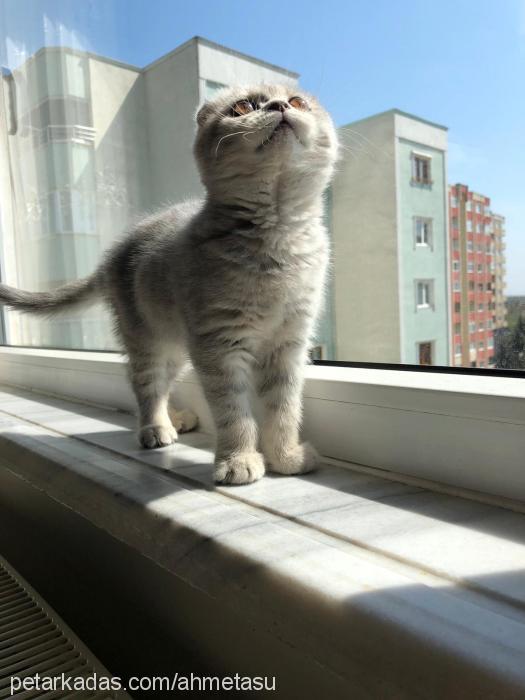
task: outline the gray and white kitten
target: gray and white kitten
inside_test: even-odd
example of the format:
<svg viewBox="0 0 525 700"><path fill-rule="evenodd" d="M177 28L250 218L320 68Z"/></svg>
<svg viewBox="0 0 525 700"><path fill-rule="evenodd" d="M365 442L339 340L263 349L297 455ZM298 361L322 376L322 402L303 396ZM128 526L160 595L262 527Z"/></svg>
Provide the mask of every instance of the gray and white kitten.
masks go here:
<svg viewBox="0 0 525 700"><path fill-rule="evenodd" d="M337 137L331 118L313 97L283 85L261 85L224 89L198 111L194 152L206 193L204 200L176 205L143 220L111 248L94 275L47 293L27 293L0 284L0 301L20 310L46 315L101 295L114 313L118 335L129 358L129 376L139 407L141 445L150 448L168 445L178 438L168 413L169 388L189 359L197 371L216 424L217 436L214 478L218 483L243 484L260 479L267 469L287 475L310 471L319 460L313 446L300 442L301 400L308 347L320 307L330 247L323 220L323 193L329 182L337 155ZM252 388L260 397L264 413L259 431L249 402Z"/></svg>

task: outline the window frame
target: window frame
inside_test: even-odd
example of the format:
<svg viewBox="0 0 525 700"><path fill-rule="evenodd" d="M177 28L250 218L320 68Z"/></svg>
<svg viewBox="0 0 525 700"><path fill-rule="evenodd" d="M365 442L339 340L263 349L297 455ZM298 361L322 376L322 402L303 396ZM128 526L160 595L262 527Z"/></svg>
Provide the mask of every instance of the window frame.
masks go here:
<svg viewBox="0 0 525 700"><path fill-rule="evenodd" d="M429 187L433 185L432 174L432 154L415 151L411 151L411 183L418 186ZM419 170L418 163L422 163L422 171L420 174ZM424 172L426 164L426 176Z"/></svg>
<svg viewBox="0 0 525 700"><path fill-rule="evenodd" d="M435 310L434 297L434 279L414 279L415 295L415 307L416 313L423 310L428 309ZM421 304L419 302L419 284L423 285L427 285L428 287L427 303Z"/></svg>
<svg viewBox="0 0 525 700"><path fill-rule="evenodd" d="M420 366L428 367L433 366L433 360L435 356L435 340L422 340L416 342L416 360ZM422 346L429 346L430 363L424 363L420 361L421 356Z"/></svg>
<svg viewBox="0 0 525 700"><path fill-rule="evenodd" d="M497 495L515 494L516 484L522 480L522 456L525 451L525 383L515 380L525 378L524 371L452 367L322 361L307 367L304 395L304 433L325 458L339 460L340 466L360 464L399 474L417 476L436 482ZM0 382L84 402L129 411L135 411L135 403L126 378L125 359L117 353L5 347L0 347ZM205 431L211 432L211 417L194 372L190 371L175 387L178 403L196 410ZM459 429L457 439L443 439ZM485 447L481 450L480 439Z"/></svg>
<svg viewBox="0 0 525 700"><path fill-rule="evenodd" d="M433 249L433 221L432 217L415 215L413 218L414 242L414 249L423 249L427 248L432 251ZM418 234L420 231L424 234L422 237L422 242L418 242ZM421 225L421 229L418 232L418 225Z"/></svg>

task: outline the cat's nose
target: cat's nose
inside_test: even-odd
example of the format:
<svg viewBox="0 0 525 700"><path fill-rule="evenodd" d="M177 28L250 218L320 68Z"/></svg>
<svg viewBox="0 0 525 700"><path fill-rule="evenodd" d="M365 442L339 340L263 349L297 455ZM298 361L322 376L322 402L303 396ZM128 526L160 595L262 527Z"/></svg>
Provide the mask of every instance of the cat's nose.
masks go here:
<svg viewBox="0 0 525 700"><path fill-rule="evenodd" d="M288 102L281 100L274 100L265 105L265 109L269 111L278 111L283 112L291 107Z"/></svg>

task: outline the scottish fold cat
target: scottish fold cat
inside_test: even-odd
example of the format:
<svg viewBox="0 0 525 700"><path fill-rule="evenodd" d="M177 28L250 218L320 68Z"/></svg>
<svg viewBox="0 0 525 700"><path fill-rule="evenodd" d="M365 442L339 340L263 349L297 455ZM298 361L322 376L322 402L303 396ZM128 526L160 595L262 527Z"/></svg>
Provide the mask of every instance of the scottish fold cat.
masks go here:
<svg viewBox="0 0 525 700"><path fill-rule="evenodd" d="M219 483L242 484L258 480L268 469L285 475L310 471L320 459L311 444L299 442L303 381L309 345L321 304L329 255L329 243L323 219L323 194L330 180L337 156L337 137L331 118L313 97L289 86L259 85L224 89L198 110L194 153L205 190L204 199L177 204L144 219L113 245L96 271L88 278L70 283L52 292L31 293L0 285L0 303L28 312L46 315L102 297L114 316L117 335L129 359L129 377L138 403L140 444L149 449L169 445L178 438L168 411L169 388L189 360L195 366L217 427L214 479ZM264 410L258 426L250 404L250 390L256 390ZM179 429L192 428L192 416L187 413L177 420Z"/></svg>

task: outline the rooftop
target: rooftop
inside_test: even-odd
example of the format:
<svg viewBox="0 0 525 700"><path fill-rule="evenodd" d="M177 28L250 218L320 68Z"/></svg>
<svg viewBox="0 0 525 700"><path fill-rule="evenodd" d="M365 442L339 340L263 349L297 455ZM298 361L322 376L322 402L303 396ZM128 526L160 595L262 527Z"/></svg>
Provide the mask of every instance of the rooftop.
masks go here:
<svg viewBox="0 0 525 700"><path fill-rule="evenodd" d="M394 108L351 122L343 126L350 126L354 124L360 123L376 119L390 115L397 115L405 117L445 131L448 131L448 127L428 120L396 108Z"/></svg>
<svg viewBox="0 0 525 700"><path fill-rule="evenodd" d="M177 47L168 53L161 56L145 66L140 67L105 56L91 52L65 46L49 46L43 47L27 58L25 62L31 61L45 53L62 51L63 52L80 56L85 56L100 61L118 66L128 70L139 72L145 72L187 48L192 45L199 44L245 60L281 73L286 76L297 79L300 74L276 65L234 50L199 36L195 36Z"/></svg>

